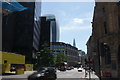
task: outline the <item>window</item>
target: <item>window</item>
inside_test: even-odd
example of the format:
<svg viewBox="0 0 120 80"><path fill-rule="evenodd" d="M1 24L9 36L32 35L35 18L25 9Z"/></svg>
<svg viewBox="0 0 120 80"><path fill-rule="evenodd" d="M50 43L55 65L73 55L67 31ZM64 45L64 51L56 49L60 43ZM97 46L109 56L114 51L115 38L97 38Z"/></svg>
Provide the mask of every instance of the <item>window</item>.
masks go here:
<svg viewBox="0 0 120 80"><path fill-rule="evenodd" d="M120 63L120 44L118 47L118 63Z"/></svg>
<svg viewBox="0 0 120 80"><path fill-rule="evenodd" d="M4 63L7 63L7 60L4 60Z"/></svg>
<svg viewBox="0 0 120 80"><path fill-rule="evenodd" d="M104 14L105 12L105 8L103 6L102 10Z"/></svg>
<svg viewBox="0 0 120 80"><path fill-rule="evenodd" d="M105 51L103 42L102 44L101 42L100 47L101 52L100 56L104 57L105 55Z"/></svg>
<svg viewBox="0 0 120 80"><path fill-rule="evenodd" d="M107 24L108 23L104 22L104 31L106 35L107 33Z"/></svg>
<svg viewBox="0 0 120 80"><path fill-rule="evenodd" d="M111 55L109 46L106 44L108 43L104 44L106 43L101 43L101 47L100 45L101 50L101 54L100 55L105 58L105 64L111 64Z"/></svg>
<svg viewBox="0 0 120 80"><path fill-rule="evenodd" d="M120 16L118 16L118 24L120 30Z"/></svg>
<svg viewBox="0 0 120 80"><path fill-rule="evenodd" d="M109 46L105 45L104 44L105 48L105 64L111 64L111 55Z"/></svg>

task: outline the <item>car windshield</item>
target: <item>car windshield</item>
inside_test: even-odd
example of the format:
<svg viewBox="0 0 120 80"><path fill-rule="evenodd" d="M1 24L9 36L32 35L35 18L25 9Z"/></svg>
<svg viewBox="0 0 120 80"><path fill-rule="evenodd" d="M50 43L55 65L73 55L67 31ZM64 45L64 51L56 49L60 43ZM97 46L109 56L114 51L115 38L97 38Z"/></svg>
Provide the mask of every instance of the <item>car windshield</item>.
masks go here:
<svg viewBox="0 0 120 80"><path fill-rule="evenodd" d="M45 72L46 70L47 69L42 67L38 69L38 72Z"/></svg>

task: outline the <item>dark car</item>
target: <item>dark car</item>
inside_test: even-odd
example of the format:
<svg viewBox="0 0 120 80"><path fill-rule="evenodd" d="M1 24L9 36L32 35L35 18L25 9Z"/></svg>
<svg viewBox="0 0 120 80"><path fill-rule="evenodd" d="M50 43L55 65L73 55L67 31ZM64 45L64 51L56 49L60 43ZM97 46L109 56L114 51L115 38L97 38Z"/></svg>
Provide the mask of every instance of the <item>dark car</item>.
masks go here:
<svg viewBox="0 0 120 80"><path fill-rule="evenodd" d="M68 65L67 70L70 70L73 69L69 66Z"/></svg>
<svg viewBox="0 0 120 80"><path fill-rule="evenodd" d="M58 69L61 71L66 71L66 68L63 66L62 66Z"/></svg>
<svg viewBox="0 0 120 80"><path fill-rule="evenodd" d="M40 67L42 68L38 68L40 69L36 72L29 76L28 75L28 80L55 80L57 78L56 71L54 68L50 67Z"/></svg>

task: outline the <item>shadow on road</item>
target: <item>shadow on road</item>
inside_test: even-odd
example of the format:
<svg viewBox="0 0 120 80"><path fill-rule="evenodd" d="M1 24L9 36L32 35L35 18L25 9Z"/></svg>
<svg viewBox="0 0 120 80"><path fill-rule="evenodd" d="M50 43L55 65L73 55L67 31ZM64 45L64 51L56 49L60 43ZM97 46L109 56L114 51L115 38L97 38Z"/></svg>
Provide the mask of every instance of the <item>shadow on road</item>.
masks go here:
<svg viewBox="0 0 120 80"><path fill-rule="evenodd" d="M17 75L15 73L3 73L2 76L6 76Z"/></svg>

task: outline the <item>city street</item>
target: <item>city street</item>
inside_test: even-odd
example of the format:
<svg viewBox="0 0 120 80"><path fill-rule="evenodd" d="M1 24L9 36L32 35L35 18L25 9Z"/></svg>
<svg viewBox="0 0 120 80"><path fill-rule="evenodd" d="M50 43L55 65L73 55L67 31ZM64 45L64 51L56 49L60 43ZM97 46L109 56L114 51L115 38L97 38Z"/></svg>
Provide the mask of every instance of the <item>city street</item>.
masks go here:
<svg viewBox="0 0 120 80"><path fill-rule="evenodd" d="M85 70L83 68L82 72L78 72L77 68L76 68L72 70L62 71L64 72L60 71L62 72L58 71L57 73L57 77L58 79L56 80L85 80L89 79L89 75L88 74L86 78L85 75ZM97 80L99 80L97 76L93 73L91 73L91 78ZM87 71L87 73L88 73L88 72Z"/></svg>
<svg viewBox="0 0 120 80"><path fill-rule="evenodd" d="M0 80L15 80L42 79L71 80L120 80L120 0L92 0L94 1L88 0L89 1L81 0L31 0L33 1L25 0L21 1L17 0L0 0L0 26L1 24L0 31L0 65L1 65L0 69L1 71ZM81 66L83 68L76 69Z"/></svg>
<svg viewBox="0 0 120 80"><path fill-rule="evenodd" d="M86 78L85 76L85 70L81 71L83 72L79 72L78 73L77 68L74 69L65 71L58 71L57 69L57 80L88 80L89 79L89 75L88 74ZM22 75L13 75L5 76L1 77L4 78L1 80L27 80L27 76L31 74L33 72L28 72ZM97 76L93 73L91 73L91 78L94 80L99 80Z"/></svg>
<svg viewBox="0 0 120 80"><path fill-rule="evenodd" d="M83 70L82 72L78 72L76 68L72 70L62 71L58 71L57 73L57 77L60 78L84 78L85 76L85 71Z"/></svg>

